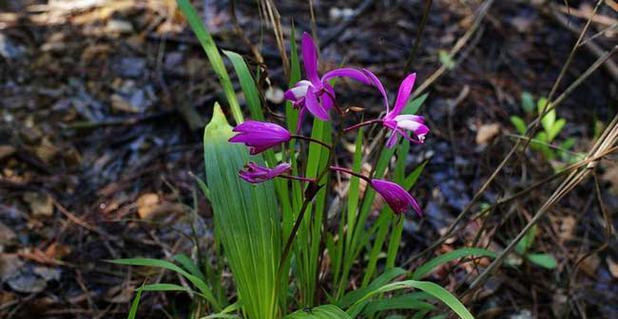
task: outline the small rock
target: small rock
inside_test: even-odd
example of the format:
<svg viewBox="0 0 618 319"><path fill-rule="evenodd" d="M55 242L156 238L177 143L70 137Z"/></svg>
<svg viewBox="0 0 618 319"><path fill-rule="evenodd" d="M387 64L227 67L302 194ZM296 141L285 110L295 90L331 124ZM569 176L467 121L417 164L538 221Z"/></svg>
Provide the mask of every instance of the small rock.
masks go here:
<svg viewBox="0 0 618 319"><path fill-rule="evenodd" d="M111 97L111 106L114 110L122 112L137 113L139 112L139 109L132 105L131 101L130 101L121 95L117 94L113 94Z"/></svg>
<svg viewBox="0 0 618 319"><path fill-rule="evenodd" d="M4 35L5 34L0 33L0 56L1 56L8 60L13 60L18 59L23 56L25 51L23 47L15 44L11 39Z"/></svg>
<svg viewBox="0 0 618 319"><path fill-rule="evenodd" d="M44 279L39 277L32 273L20 272L7 280L8 285L16 292L27 293L37 293L42 291L46 288L47 284Z"/></svg>
<svg viewBox="0 0 618 319"><path fill-rule="evenodd" d="M29 204L31 212L34 216L52 216L54 209L53 204L53 200L49 194L41 194L32 192L28 192L24 194L23 199Z"/></svg>
<svg viewBox="0 0 618 319"><path fill-rule="evenodd" d="M61 270L57 268L53 268L41 266L37 266L33 268L33 272L47 281L56 281L60 280L61 272Z"/></svg>
<svg viewBox="0 0 618 319"><path fill-rule="evenodd" d="M0 253L0 280L4 281L13 276L17 274L19 270L23 267L24 263L17 254L8 254Z"/></svg>
<svg viewBox="0 0 618 319"><path fill-rule="evenodd" d="M112 64L112 68L115 73L123 77L136 77L141 76L144 71L146 65L146 61L142 58L136 57L124 57L117 60Z"/></svg>

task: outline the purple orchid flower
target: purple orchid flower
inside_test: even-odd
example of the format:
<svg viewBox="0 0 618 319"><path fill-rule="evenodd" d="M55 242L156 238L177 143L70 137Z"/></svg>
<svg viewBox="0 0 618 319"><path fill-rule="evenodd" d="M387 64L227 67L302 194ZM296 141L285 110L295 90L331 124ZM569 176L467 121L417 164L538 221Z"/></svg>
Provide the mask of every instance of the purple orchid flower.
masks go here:
<svg viewBox="0 0 618 319"><path fill-rule="evenodd" d="M415 198L399 185L390 181L378 179L371 179L370 184L384 199L393 211L398 214L406 213L411 208L420 216L422 216L422 210L415 199Z"/></svg>
<svg viewBox="0 0 618 319"><path fill-rule="evenodd" d="M251 155L255 155L281 143L289 141L292 136L288 130L278 125L273 123L248 120L237 126L232 131L239 133L228 140L229 142L236 143L244 143L248 148Z"/></svg>
<svg viewBox="0 0 618 319"><path fill-rule="evenodd" d="M410 194L402 187L396 183L381 179L371 179L368 177L357 173L349 169L335 166L331 166L330 169L333 170L346 173L355 176L364 180L379 194L382 196L394 213L399 214L406 213L411 207L420 217L422 214L422 210L413 196Z"/></svg>
<svg viewBox="0 0 618 319"><path fill-rule="evenodd" d="M347 77L361 82L368 85L374 84L366 70L359 70L352 68L341 68L332 70L326 73L320 78L318 72L318 50L311 36L307 32L303 33L301 46L304 68L307 76L307 80L302 80L297 83L284 94L285 98L293 103L294 107L300 109L298 124L299 129L307 110L319 119L326 121L330 119L329 112L335 105L335 92L328 81L333 78L340 77Z"/></svg>
<svg viewBox="0 0 618 319"><path fill-rule="evenodd" d="M429 132L429 128L425 124L423 116L413 115L401 115L409 99L416 77L416 73L410 74L401 82L398 93L393 109L391 111L386 92L383 86L376 76L367 72L367 76L371 79L372 83L380 92L383 95L387 113L381 121L384 126L391 130L391 135L387 141L386 146L391 149L396 143L400 135L412 142L418 144L423 143L426 136ZM413 132L413 137L409 136L406 130Z"/></svg>
<svg viewBox="0 0 618 319"><path fill-rule="evenodd" d="M283 163L278 165L271 169L271 168L260 166L253 162L250 162L245 165L244 169L239 172L239 176L244 180L250 183L260 183L265 181L270 180L287 172L291 169L291 165L287 163Z"/></svg>

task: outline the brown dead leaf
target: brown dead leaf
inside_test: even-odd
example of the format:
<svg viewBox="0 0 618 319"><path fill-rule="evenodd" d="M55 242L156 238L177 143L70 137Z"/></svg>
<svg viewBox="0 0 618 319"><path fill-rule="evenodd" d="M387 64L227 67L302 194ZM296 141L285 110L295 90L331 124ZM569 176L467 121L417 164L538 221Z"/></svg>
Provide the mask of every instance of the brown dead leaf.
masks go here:
<svg viewBox="0 0 618 319"><path fill-rule="evenodd" d="M490 143L495 137L499 135L501 128L500 124L496 123L491 123L493 124L484 124L478 129L476 137L476 143L480 145L484 145Z"/></svg>
<svg viewBox="0 0 618 319"><path fill-rule="evenodd" d="M111 303L123 303L121 304L127 303L131 301L135 292L135 286L130 285L126 285L122 284L124 285L119 285L111 288L105 292L104 297L105 300Z"/></svg>
<svg viewBox="0 0 618 319"><path fill-rule="evenodd" d="M131 104L131 102L122 96L117 94L113 94L111 97L111 107L115 110L123 112L133 113L137 113L140 111L135 106Z"/></svg>
<svg viewBox="0 0 618 319"><path fill-rule="evenodd" d="M21 257L42 264L53 265L57 265L58 261L53 258L51 258L44 252L41 249L37 248L27 248L22 250L17 254Z"/></svg>
<svg viewBox="0 0 618 319"><path fill-rule="evenodd" d="M59 151L59 149L51 143L47 137L46 137L42 140L41 144L35 147L35 153L43 162L47 163L57 155Z"/></svg>
<svg viewBox="0 0 618 319"><path fill-rule="evenodd" d="M141 219L148 219L152 217L153 213L159 205L160 202L159 195L155 193L147 193L142 195L138 198L137 202L138 214Z"/></svg>
<svg viewBox="0 0 618 319"><path fill-rule="evenodd" d="M0 160L1 160L10 156L14 154L16 150L13 146L9 145L0 145Z"/></svg>
<svg viewBox="0 0 618 319"><path fill-rule="evenodd" d="M1 222L0 223L0 250L5 244L9 243L16 238L16 235L14 231L10 228Z"/></svg>
<svg viewBox="0 0 618 319"><path fill-rule="evenodd" d="M580 269L590 277L594 277L596 274L597 269L599 266L601 261L598 255L594 254L585 258L580 264Z"/></svg>
<svg viewBox="0 0 618 319"><path fill-rule="evenodd" d="M559 237L562 243L563 242L568 241L572 239L573 239L575 231L576 221L575 217L570 216L566 216L560 220L559 233Z"/></svg>
<svg viewBox="0 0 618 319"><path fill-rule="evenodd" d="M53 200L49 194L41 194L33 192L26 192L23 197L24 201L29 204L31 213L35 216L52 216L54 209L53 204Z"/></svg>

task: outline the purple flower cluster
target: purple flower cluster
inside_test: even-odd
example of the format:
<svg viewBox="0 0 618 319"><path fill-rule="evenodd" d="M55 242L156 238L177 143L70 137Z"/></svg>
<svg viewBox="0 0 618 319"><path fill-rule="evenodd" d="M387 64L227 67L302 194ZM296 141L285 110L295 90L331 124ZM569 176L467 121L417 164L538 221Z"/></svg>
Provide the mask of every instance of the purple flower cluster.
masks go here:
<svg viewBox="0 0 618 319"><path fill-rule="evenodd" d="M376 88L383 97L386 110L386 114L380 118L366 121L345 129L345 132L370 124L379 123L390 132L386 145L389 149L397 144L400 136L414 143L423 143L425 138L429 131L422 116L402 114L410 97L416 77L415 73L409 75L401 82L395 102L391 108L386 91L377 76L367 69L340 68L329 71L320 77L318 73L318 50L310 34L304 33L302 39L302 55L306 78L297 83L285 93L285 97L299 112L297 131L300 132L303 119L309 113L320 120L327 121L331 118L329 113L332 109L337 108L335 91L328 81L334 78L348 78ZM236 135L228 141L235 143L243 143L248 147L250 154L255 155L294 138L312 140L306 137L291 134L288 130L274 123L254 121L247 121L233 128ZM396 183L380 179L372 179L355 173L347 169L338 167L331 167L332 170L347 173L365 179L374 190L381 195L394 212L398 214L405 213L411 208L419 215L423 212L414 197L406 190ZM282 163L273 168L263 167L250 161L240 173L240 177L244 180L251 183L260 183L278 177L292 178L316 183L317 181L301 177L287 175L291 167L289 163Z"/></svg>

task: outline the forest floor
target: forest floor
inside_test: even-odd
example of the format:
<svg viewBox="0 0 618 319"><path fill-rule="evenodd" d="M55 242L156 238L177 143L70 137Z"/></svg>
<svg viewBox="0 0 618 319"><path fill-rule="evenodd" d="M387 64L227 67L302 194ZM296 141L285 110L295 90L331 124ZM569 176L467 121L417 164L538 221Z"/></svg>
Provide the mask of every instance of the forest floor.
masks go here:
<svg viewBox="0 0 618 319"><path fill-rule="evenodd" d="M109 259L140 256L163 257L182 252L190 254L196 237L206 242L212 241L211 210L192 177L203 175L202 128L211 114L214 101L223 100L218 82L198 42L171 1L121 0L66 1L0 0L0 318L125 318L136 286L170 275L159 271L127 268L104 262ZM397 88L407 68L418 73L417 86L427 82L428 99L419 112L427 118L432 131L425 144L413 147L408 160L409 169L428 159L428 165L414 191L426 213L420 222L415 217L406 222L399 262L411 269L431 257L469 244L480 231L479 243L498 251L510 242L554 191L560 180L549 182L480 217L477 213L500 198L508 197L552 175L562 163L533 150L517 153L482 195L464 220L465 228L421 258L411 259L441 236L499 164L519 136L509 119L513 114L525 118L520 97L525 91L537 98L549 95L596 1L552 1L552 6L526 1L434 0L417 49L413 50L426 1L331 1L314 1L323 70L345 64L369 69L384 79L386 88ZM541 221L532 250L552 255L558 264L548 270L513 254L510 267L502 267L467 304L479 318L618 317L618 242L613 230L618 210L618 164L611 157L598 163L593 174L553 207ZM555 141L575 140L569 154L586 153L618 109L616 58L612 57L569 95L556 111L567 123ZM255 1L237 1L235 15L246 37L261 50L268 81L262 81L272 114L282 113L281 93L287 86L276 41L267 21L262 20ZM607 52L618 43L618 3L608 0L601 5L590 26L586 43L579 48L558 87L558 95L600 56L590 45ZM219 47L239 52L255 63L252 53L235 31L229 1L199 1L198 6ZM287 42L293 20L297 31L312 31L309 7L304 1L276 1ZM181 295L151 293L143 296L143 318L167 318L166 311L189 300ZM433 273L431 279L459 293L469 283L475 267L452 264ZM345 82L355 93L337 98L378 115L384 108L372 89ZM443 73L433 81L430 76L442 68ZM448 52L461 45L452 58ZM484 5L487 14L478 19Z"/></svg>

